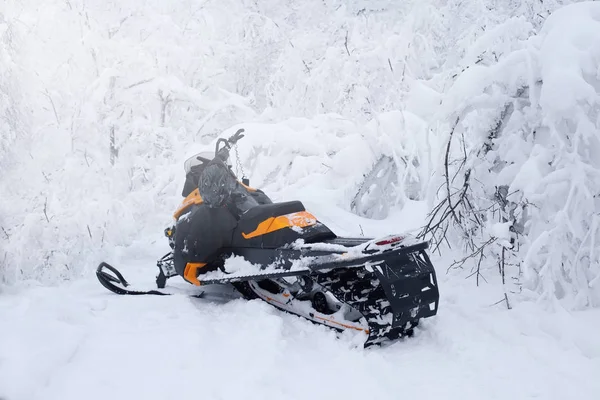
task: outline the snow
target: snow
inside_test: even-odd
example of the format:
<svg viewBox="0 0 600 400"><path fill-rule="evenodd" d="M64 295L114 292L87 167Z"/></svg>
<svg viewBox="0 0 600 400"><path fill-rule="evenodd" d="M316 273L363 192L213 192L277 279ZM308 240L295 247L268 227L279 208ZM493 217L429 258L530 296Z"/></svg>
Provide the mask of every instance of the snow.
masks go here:
<svg viewBox="0 0 600 400"><path fill-rule="evenodd" d="M547 1L331 0L320 2L267 1L47 0L4 0L0 8L0 399L185 399L294 398L595 399L600 391L600 283L600 161L600 4L596 2ZM470 170L473 206L486 221L448 229L449 241L431 254L440 281L440 312L417 328L415 337L381 348L362 349L360 333L336 334L256 301L223 300L236 295L226 289L202 300L183 296L199 289L177 278L169 281L171 296L116 296L96 282L93 269L101 259L119 267L136 289L154 286L155 260L169 250L161 231L171 223L183 183L183 162L192 154L213 150L217 136L229 136L242 127L247 133L230 159L235 170L240 163L253 186L263 189L276 201L299 199L311 213L340 235L374 237L405 233L418 234L431 211L445 194L444 158L452 130L449 172L460 190L465 170ZM494 238L475 277L474 263L452 266L472 251L467 231L478 245ZM252 267L235 258L229 264L241 272ZM497 272L506 251L505 274Z"/></svg>
<svg viewBox="0 0 600 400"><path fill-rule="evenodd" d="M521 305L509 311L502 305L492 305L497 299L466 282L457 284L441 273L442 295L440 312L437 317L424 321L414 337L383 348L361 349L363 334L349 332L336 339L334 332L280 312L259 301L236 300L223 304L177 296L164 297L148 296L123 297L110 294L90 278L53 288L36 287L4 294L0 299L0 314L4 319L0 333L0 396L8 400L31 399L121 399L134 398L221 399L248 398L252 399L359 398L397 399L399 395L410 398L481 399L573 398L592 399L600 390L597 374L600 369L600 337L594 334L600 327L598 310L583 312L550 312L533 303ZM142 260L123 269L129 278L135 270L150 283L147 269L153 260Z"/></svg>

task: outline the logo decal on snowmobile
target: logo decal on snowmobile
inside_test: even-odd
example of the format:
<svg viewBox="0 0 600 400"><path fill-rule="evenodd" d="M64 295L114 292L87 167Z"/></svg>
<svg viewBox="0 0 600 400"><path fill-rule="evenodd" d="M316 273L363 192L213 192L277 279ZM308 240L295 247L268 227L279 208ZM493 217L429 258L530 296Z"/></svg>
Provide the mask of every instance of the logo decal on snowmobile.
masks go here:
<svg viewBox="0 0 600 400"><path fill-rule="evenodd" d="M314 225L317 223L316 217L308 212L304 211L288 214L283 216L271 217L260 223L256 229L249 233L242 233L242 235L245 239L249 239L276 231L285 228L302 228Z"/></svg>

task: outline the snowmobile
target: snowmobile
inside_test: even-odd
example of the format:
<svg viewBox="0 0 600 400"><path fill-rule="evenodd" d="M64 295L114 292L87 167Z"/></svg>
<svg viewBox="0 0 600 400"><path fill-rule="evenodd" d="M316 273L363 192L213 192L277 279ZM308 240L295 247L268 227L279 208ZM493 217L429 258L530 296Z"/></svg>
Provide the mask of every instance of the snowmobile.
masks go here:
<svg viewBox="0 0 600 400"><path fill-rule="evenodd" d="M174 214L174 224L164 231L172 250L158 260L157 290L140 291L128 289L129 284L117 269L104 262L98 266L96 274L101 284L114 293L141 295L145 294L166 295L164 291L168 279L178 275L195 286L230 285L245 299L260 299L279 309L340 331L351 330L364 332L367 336L364 347L411 335L419 320L437 315L439 293L435 270L427 253L428 243L407 235L391 235L379 238L339 237L307 210L300 201L274 202L262 191L250 187L246 177L239 181L228 162L230 151L244 135L241 128L231 138L218 138L214 155L201 154L185 161L186 181L182 194L185 198Z"/></svg>

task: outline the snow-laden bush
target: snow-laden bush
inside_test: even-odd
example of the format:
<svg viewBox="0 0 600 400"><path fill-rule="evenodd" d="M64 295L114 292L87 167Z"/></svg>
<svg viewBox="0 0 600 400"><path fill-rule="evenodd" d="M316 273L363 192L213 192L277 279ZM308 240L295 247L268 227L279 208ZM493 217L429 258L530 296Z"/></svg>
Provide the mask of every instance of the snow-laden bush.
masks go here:
<svg viewBox="0 0 600 400"><path fill-rule="evenodd" d="M20 132L24 130L20 107L22 102L17 79L17 68L15 60L16 36L15 28L12 21L6 16L0 12L0 167L6 163L11 146L14 142Z"/></svg>
<svg viewBox="0 0 600 400"><path fill-rule="evenodd" d="M448 114L444 128L446 132L445 157L441 171L441 201L434 207L428 229L436 239L458 237L458 242L464 245L465 257L472 256L473 273L477 278L490 276L489 267L499 270L508 292L519 291L521 285L527 292L544 300L560 299L571 308L600 305L600 293L597 282L600 271L598 218L600 185L600 164L597 159L600 147L600 4L587 2L566 7L551 14L538 35L526 40L532 27L521 19L510 20L482 37L487 50L459 76L445 97ZM462 266L462 258L455 265Z"/></svg>
<svg viewBox="0 0 600 400"><path fill-rule="evenodd" d="M17 64L16 50L18 46L18 33L12 13L8 9L0 11L0 176L6 178L8 169L15 166L18 157L19 139L23 139L28 129L25 117L26 112L19 84L19 70ZM4 274L8 267L9 257L9 248L8 244L11 239L11 213L8 202L12 199L12 188L9 183L9 178L0 182L0 283L2 281Z"/></svg>

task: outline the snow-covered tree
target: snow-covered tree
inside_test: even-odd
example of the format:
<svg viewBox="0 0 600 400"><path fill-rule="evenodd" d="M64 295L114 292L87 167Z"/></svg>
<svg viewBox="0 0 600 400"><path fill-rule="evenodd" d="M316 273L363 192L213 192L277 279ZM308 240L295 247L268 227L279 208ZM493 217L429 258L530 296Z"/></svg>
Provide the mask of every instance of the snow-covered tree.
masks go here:
<svg viewBox="0 0 600 400"><path fill-rule="evenodd" d="M499 271L506 293L521 292L549 301L562 300L567 306L576 308L598 306L600 298L597 282L600 271L598 236L598 193L600 181L600 165L596 160L600 145L597 133L600 129L600 83L597 73L600 63L600 47L596 38L600 33L600 6L596 3L582 3L559 10L549 17L538 34L528 38L533 27L521 19L510 20L480 39L485 49L457 78L446 96L447 108L452 110L441 132L447 137L443 147L445 155L440 172L440 200L434 207L426 230L438 242L448 239L463 246L464 257L460 257L455 266L469 265L477 281L491 276L490 269Z"/></svg>

